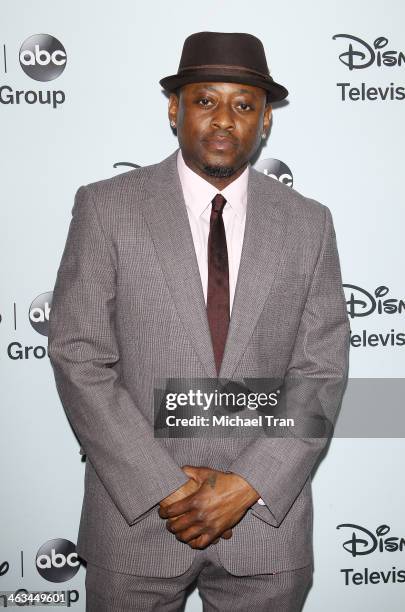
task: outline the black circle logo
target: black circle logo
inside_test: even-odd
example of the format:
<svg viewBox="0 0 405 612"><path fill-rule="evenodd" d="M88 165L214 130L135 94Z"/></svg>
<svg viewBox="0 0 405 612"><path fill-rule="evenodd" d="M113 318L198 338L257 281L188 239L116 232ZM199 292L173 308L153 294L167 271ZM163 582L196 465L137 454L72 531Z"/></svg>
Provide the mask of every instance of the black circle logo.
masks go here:
<svg viewBox="0 0 405 612"><path fill-rule="evenodd" d="M48 541L39 548L36 557L36 566L39 573L42 577L48 581L57 583L67 581L74 577L80 568L80 560L76 551L76 547L71 541L64 539L54 539Z"/></svg>
<svg viewBox="0 0 405 612"><path fill-rule="evenodd" d="M50 34L37 34L31 36L25 40L21 46L19 54L19 59L21 67L26 74L31 78L35 80L44 82L53 80L59 77L65 69L67 60L66 52L62 43Z"/></svg>
<svg viewBox="0 0 405 612"><path fill-rule="evenodd" d="M273 159L269 158L271 159L259 160L253 167L260 172L264 173L267 176L274 178L280 182L290 187L293 187L293 176L291 171L289 167L283 162L277 159Z"/></svg>
<svg viewBox="0 0 405 612"><path fill-rule="evenodd" d="M29 320L33 328L42 335L47 336L48 332L49 318L51 309L53 292L47 292L41 294L34 299L29 308Z"/></svg>

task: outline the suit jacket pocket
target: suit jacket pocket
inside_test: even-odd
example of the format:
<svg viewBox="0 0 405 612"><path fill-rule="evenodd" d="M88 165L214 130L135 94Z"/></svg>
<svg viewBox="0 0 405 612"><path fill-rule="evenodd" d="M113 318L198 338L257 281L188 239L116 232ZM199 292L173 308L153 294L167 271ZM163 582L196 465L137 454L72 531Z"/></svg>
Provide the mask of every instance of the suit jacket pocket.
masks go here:
<svg viewBox="0 0 405 612"><path fill-rule="evenodd" d="M153 512L158 512L159 504L157 504L153 506L148 510L141 515L137 517L134 521L130 523L130 526L132 526L143 520L149 516Z"/></svg>
<svg viewBox="0 0 405 612"><path fill-rule="evenodd" d="M309 477L305 483L300 493L297 497L289 510L283 520L288 520L290 512L291 516L295 514L295 519L300 515L306 515L312 528L313 507L312 506L312 496L311 477ZM269 507L255 503L250 510L251 514L256 517L274 527L279 527L282 523L277 522Z"/></svg>

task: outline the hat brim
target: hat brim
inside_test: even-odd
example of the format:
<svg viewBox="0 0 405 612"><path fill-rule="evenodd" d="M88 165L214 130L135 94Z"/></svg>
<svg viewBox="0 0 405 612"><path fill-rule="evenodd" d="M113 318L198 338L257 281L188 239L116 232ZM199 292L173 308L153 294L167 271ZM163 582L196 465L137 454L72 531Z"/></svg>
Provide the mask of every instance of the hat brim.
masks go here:
<svg viewBox="0 0 405 612"><path fill-rule="evenodd" d="M275 81L270 77L266 78L250 74L235 74L229 75L205 71L196 71L185 75L178 74L169 76L164 78L159 81L160 85L169 93L173 93L181 87L187 84L202 82L229 82L254 86L264 89L267 93L267 102L274 102L284 100L288 95L288 90L283 86Z"/></svg>

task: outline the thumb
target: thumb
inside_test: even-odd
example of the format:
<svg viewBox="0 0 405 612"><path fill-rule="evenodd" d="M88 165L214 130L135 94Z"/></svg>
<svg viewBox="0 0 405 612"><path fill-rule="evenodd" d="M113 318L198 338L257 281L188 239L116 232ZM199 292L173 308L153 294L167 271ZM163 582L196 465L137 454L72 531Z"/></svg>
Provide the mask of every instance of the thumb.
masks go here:
<svg viewBox="0 0 405 612"><path fill-rule="evenodd" d="M189 466L187 465L182 467L183 471L191 478L195 479L201 486L207 478L217 471L209 467L197 466Z"/></svg>
<svg viewBox="0 0 405 612"><path fill-rule="evenodd" d="M181 467L183 468L182 469L188 477L200 482L200 480L198 477L198 472L196 468L192 466L186 465Z"/></svg>

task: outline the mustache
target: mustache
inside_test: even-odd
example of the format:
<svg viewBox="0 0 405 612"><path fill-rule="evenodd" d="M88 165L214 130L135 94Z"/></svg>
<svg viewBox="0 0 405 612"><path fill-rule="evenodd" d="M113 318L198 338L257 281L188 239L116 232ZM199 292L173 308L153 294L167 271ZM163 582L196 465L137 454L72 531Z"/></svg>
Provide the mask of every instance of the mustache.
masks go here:
<svg viewBox="0 0 405 612"><path fill-rule="evenodd" d="M238 144L239 140L232 135L232 134L225 130L216 130L216 131L208 133L209 134L204 135L203 140L220 139L225 139L230 141L234 144Z"/></svg>

